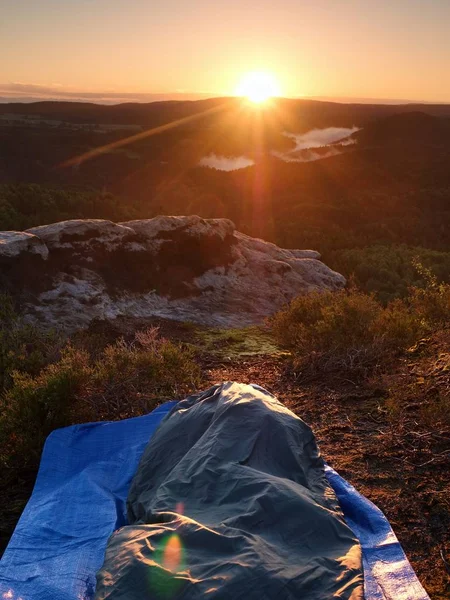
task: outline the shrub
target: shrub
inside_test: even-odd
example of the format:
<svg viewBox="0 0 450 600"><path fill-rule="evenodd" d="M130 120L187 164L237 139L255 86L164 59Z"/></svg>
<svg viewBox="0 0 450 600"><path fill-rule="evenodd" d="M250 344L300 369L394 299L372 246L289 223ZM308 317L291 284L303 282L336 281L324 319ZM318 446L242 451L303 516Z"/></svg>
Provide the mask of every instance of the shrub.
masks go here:
<svg viewBox="0 0 450 600"><path fill-rule="evenodd" d="M339 371L346 370L366 372L387 362L397 354L405 349L427 331L423 319L419 318L405 301L397 300L384 307L372 296L356 290L334 292L316 293L296 298L288 307L277 314L271 321L273 331L279 343L291 350L296 364L326 371Z"/></svg>
<svg viewBox="0 0 450 600"><path fill-rule="evenodd" d="M36 460L47 435L54 429L70 424L74 420L73 404L82 384L86 382L90 374L88 354L68 346L62 353L59 362L46 366L37 377L15 370L12 375L13 382L11 388L3 395L0 405L0 423L1 453L3 461L7 463L11 457L20 457L20 461L25 464Z"/></svg>
<svg viewBox="0 0 450 600"><path fill-rule="evenodd" d="M36 376L44 366L57 358L60 347L55 331L44 332L31 325L25 323L15 310L11 297L0 293L0 394L12 385L12 374L15 369Z"/></svg>
<svg viewBox="0 0 450 600"><path fill-rule="evenodd" d="M410 290L411 296L410 300L411 306L418 318L422 319L424 323L430 330L438 326L444 326L450 322L450 284L440 283L435 275L418 261L416 261L415 266L427 283L426 289L414 288Z"/></svg>
<svg viewBox="0 0 450 600"><path fill-rule="evenodd" d="M122 418L148 412L155 404L155 399L170 398L186 394L199 383L200 370L193 358L192 351L175 344L163 338L158 337L158 328L153 327L145 331L138 332L132 342L128 343L123 339L107 346L94 365L90 393L85 395L84 404L91 419Z"/></svg>
<svg viewBox="0 0 450 600"><path fill-rule="evenodd" d="M417 431L423 428L436 434L436 439L428 438L429 443L445 443L450 424L450 329L443 329L438 330L408 350L408 360L403 362L394 372L386 373L383 377L383 382L388 392L385 401L388 419L397 432L400 427L407 426ZM442 439L438 432L442 432Z"/></svg>
<svg viewBox="0 0 450 600"><path fill-rule="evenodd" d="M377 316L380 310L378 303L371 297L359 292L330 292L326 293L315 293L296 298L287 309L278 313L272 322L273 330L280 342L292 349L298 351L302 348L307 352L339 351L340 348L361 343L366 339L367 329Z"/></svg>
<svg viewBox="0 0 450 600"><path fill-rule="evenodd" d="M116 419L139 415L148 412L160 400L185 395L196 387L199 381L199 367L194 361L191 351L158 337L158 330L153 328L144 332L137 333L135 339L128 344L122 339L108 346L93 359L87 351L67 345L56 362L46 366L36 375L17 370L12 372L12 384L0 399L0 460L7 466L13 463L22 467L37 460L46 437L53 429L79 422L103 419Z"/></svg>
<svg viewBox="0 0 450 600"><path fill-rule="evenodd" d="M371 332L374 336L374 340L380 343L380 347L392 354L400 352L409 347L429 331L425 324L418 316L416 312L409 306L407 302L397 299L389 303L387 307L380 310L378 317L374 323Z"/></svg>

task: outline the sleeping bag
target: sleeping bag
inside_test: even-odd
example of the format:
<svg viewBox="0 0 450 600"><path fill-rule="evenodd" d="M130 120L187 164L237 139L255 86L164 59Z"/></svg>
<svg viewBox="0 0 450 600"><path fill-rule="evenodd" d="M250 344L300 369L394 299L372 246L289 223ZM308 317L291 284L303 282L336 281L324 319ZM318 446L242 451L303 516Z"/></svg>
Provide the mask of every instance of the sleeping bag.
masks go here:
<svg viewBox="0 0 450 600"><path fill-rule="evenodd" d="M325 476L324 465L311 429L269 393L257 387L226 382L179 402L164 419L146 447L131 485L127 502L128 524L115 532L108 541L104 563L97 575L96 599L121 600L172 599L251 600L320 600L343 599L359 600L363 598L363 576L360 544L345 522L336 497Z"/></svg>

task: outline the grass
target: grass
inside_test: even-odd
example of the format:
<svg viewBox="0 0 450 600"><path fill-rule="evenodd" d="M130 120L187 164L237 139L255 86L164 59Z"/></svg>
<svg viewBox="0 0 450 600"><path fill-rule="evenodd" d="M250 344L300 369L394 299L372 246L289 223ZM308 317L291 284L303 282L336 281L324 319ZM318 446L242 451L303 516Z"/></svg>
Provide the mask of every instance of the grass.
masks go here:
<svg viewBox="0 0 450 600"><path fill-rule="evenodd" d="M203 354L212 356L215 358L229 358L233 359L241 357L264 356L278 356L283 353L277 345L271 332L267 327L259 326L252 326L238 329L201 328L197 327L192 330L193 336L193 345Z"/></svg>

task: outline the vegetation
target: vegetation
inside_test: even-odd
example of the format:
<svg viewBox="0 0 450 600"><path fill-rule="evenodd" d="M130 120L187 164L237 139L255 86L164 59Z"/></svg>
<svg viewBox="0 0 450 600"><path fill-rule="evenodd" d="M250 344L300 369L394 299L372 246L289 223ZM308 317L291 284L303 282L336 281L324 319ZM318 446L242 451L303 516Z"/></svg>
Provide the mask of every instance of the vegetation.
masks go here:
<svg viewBox="0 0 450 600"><path fill-rule="evenodd" d="M103 218L115 221L122 221L131 219L134 215L132 207L121 204L118 198L109 193L72 188L67 189L56 186L44 186L36 184L7 185L3 183L0 187L0 230L22 230L36 226L74 218Z"/></svg>
<svg viewBox="0 0 450 600"><path fill-rule="evenodd" d="M3 299L3 318L0 333L1 380L3 384L0 400L0 460L4 467L22 468L36 464L46 437L53 429L79 422L123 418L146 413L163 399L184 396L198 385L199 369L193 358L193 351L160 337L156 327L136 333L135 338L128 343L122 338L102 348L76 339L74 345L69 342L57 343L57 336L44 334L22 323L14 312L8 299ZM7 323L13 324L12 332L7 334Z"/></svg>
<svg viewBox="0 0 450 600"><path fill-rule="evenodd" d="M251 326L238 329L201 328L197 326L193 326L192 333L193 340L195 344L205 356L226 359L230 360L253 356L279 356L281 353L279 348L274 341L273 337L267 327Z"/></svg>
<svg viewBox="0 0 450 600"><path fill-rule="evenodd" d="M105 134L40 127L36 128L2 127L0 133L3 184L0 188L0 229L21 229L67 218L95 217L122 220L132 217L145 218L160 214L199 214L205 217L229 217L244 232L271 240L285 247L318 249L326 258L331 252L384 244L404 244L449 252L450 247L449 176L449 141L447 120L417 114L397 115L390 120L372 121L386 109L371 107L365 117L359 113L362 107L316 104L311 113L305 105L297 107L284 123L283 110L279 114L280 122L263 121L257 147L253 136L254 111L244 116L240 105L228 112L211 115L201 125L197 122L144 139L116 151L109 151L72 167L63 167L64 161L126 136L124 131ZM328 159L304 163L286 163L272 156L271 150L294 143L281 134L286 130L354 124L354 117L363 129L356 149ZM133 116L136 107L126 116L119 107L115 118L145 127L160 125L167 118L179 118L179 112L200 110L201 103L190 106L155 106ZM198 167L199 159L212 152L230 156L246 155L257 159L257 165L229 173ZM107 109L68 105L52 109L73 115L74 120L84 119L90 111L111 118ZM255 180L259 196L255 200Z"/></svg>
<svg viewBox="0 0 450 600"><path fill-rule="evenodd" d="M291 355L279 352L266 327L224 331L162 321L160 331L175 341L165 341L154 327L125 340L120 337L120 326L97 323L90 330L73 335L70 343L28 327L16 314L8 298L3 298L2 315L3 352L10 360L2 362L3 393L0 403L0 458L3 469L2 517L0 527L0 543L5 546L33 487L39 455L46 435L56 427L92 420L122 418L148 412L162 399L184 396L195 388L205 388L218 381L233 380L258 383L275 394L317 431L324 455L330 463L383 509L395 526L395 530L431 598L442 599L448 596L448 581L440 558L445 551L450 514L448 472L450 341L447 327L450 310L450 285L439 283L429 270L417 264L424 287L411 289L406 297L383 305L372 295L353 289L342 292L302 297L275 318L272 324L279 340L289 346L295 363L294 373L288 367ZM373 353L366 343L366 337L376 341ZM329 351L336 348L338 359L333 363ZM301 345L306 343L312 351L309 357ZM15 347L11 355L3 350Z"/></svg>
<svg viewBox="0 0 450 600"><path fill-rule="evenodd" d="M374 296L355 289L337 292L319 293L298 297L286 308L272 318L271 325L276 338L281 345L291 350L296 367L321 373L336 372L343 376L347 373L365 374L386 365L425 335L444 326L450 319L450 284L439 283L432 274L422 267L422 275L429 281L426 288L412 288L407 298L393 300L384 306Z"/></svg>
<svg viewBox="0 0 450 600"><path fill-rule="evenodd" d="M8 295L0 294L0 394L8 389L11 385L13 371L21 371L36 376L44 366L57 357L59 350L59 343L55 332L49 331L45 332L23 322L15 310L12 299Z"/></svg>
<svg viewBox="0 0 450 600"><path fill-rule="evenodd" d="M426 275L417 265L422 265L435 277L440 281L450 283L450 252L444 252L418 247L410 247L406 245L382 245L378 244L361 248L350 248L332 251L325 257L328 265L352 280L355 286L367 293L374 293L379 301L385 304L396 298L404 298L408 296L411 287L422 288L426 286L428 282Z"/></svg>

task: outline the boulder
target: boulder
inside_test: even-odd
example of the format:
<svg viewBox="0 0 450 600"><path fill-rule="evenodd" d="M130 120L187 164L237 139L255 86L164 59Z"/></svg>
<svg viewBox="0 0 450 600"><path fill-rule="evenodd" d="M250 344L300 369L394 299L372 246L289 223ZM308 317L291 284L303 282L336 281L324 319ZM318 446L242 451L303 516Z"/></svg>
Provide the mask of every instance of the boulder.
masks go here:
<svg viewBox="0 0 450 600"><path fill-rule="evenodd" d="M197 216L162 216L156 218L116 224L106 220L74 220L33 228L24 233L10 232L0 234L8 253L8 269L0 270L0 282L20 300L28 319L37 324L60 327L72 331L86 326L94 319L113 319L120 316L144 318L159 317L225 327L243 326L260 322L298 295L315 291L340 289L345 285L344 277L330 269L319 260L320 255L313 250L289 250L236 231L233 223L226 219L203 219ZM23 256L39 253L48 260L34 261L32 269Z"/></svg>

